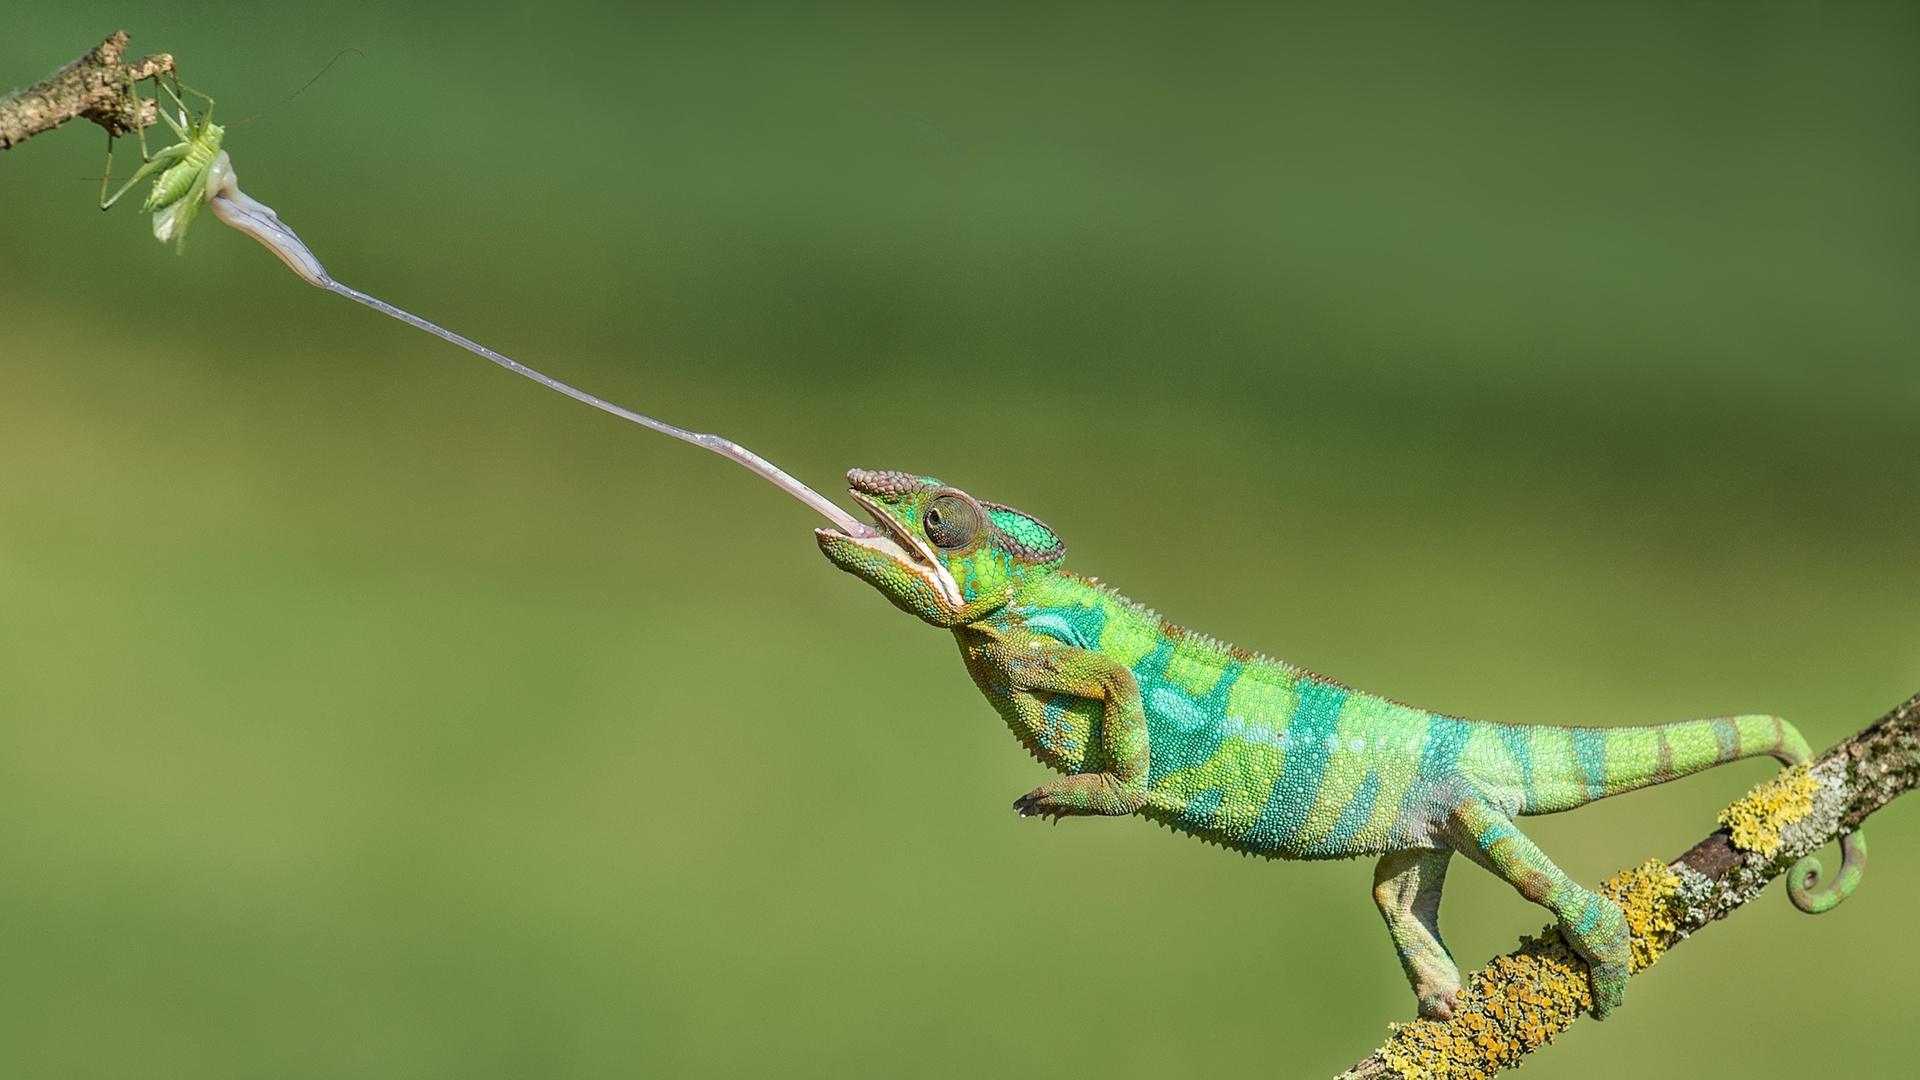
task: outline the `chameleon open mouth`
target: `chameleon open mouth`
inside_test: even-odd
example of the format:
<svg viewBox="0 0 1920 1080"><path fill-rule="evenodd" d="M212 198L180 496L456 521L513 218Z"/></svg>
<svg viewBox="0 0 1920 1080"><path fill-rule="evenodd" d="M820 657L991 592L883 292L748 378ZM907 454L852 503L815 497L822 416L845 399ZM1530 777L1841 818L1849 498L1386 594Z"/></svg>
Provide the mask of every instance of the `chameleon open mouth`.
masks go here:
<svg viewBox="0 0 1920 1080"><path fill-rule="evenodd" d="M890 514L872 499L858 490L850 489L849 496L864 509L879 527L877 536L859 536L833 529L822 529L818 531L837 535L862 548L885 557L923 579L955 610L965 607L965 600L957 583L945 565L941 563L925 540L906 529Z"/></svg>

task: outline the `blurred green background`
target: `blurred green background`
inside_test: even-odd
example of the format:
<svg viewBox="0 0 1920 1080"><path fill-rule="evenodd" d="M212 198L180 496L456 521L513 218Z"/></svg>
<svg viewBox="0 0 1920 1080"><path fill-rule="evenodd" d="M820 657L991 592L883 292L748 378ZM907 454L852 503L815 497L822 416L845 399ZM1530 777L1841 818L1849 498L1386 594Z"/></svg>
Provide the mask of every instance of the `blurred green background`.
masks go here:
<svg viewBox="0 0 1920 1080"><path fill-rule="evenodd" d="M0 85L27 85L122 26L238 119L281 101L343 48L359 49L301 97L228 133L239 175L345 280L626 405L737 439L830 493L848 466L919 470L1039 514L1069 538L1071 561L1187 624L1423 707L1510 722L1619 723L1774 710L1828 746L1920 687L1920 306L1920 19L1911 5L1270 6L824 6L13 3L0 19ZM723 460L602 416L299 281L253 243L205 216L178 258L130 207L94 211L104 136L79 122L0 156L0 1073L66 1077L1328 1076L1367 1052L1413 1004L1368 896L1369 864L1245 861L1135 821L1021 822L1007 806L1043 777L970 685L952 645L819 557L806 510ZM1770 896L1636 978L1616 1019L1580 1025L1530 1064L1528 1077L1898 1075L1911 1068L1920 799L1873 819L1874 866L1856 899L1817 920ZM1582 881L1688 847L1769 765L1750 762L1528 827ZM1450 944L1475 966L1544 919L1486 873L1460 866L1444 909Z"/></svg>

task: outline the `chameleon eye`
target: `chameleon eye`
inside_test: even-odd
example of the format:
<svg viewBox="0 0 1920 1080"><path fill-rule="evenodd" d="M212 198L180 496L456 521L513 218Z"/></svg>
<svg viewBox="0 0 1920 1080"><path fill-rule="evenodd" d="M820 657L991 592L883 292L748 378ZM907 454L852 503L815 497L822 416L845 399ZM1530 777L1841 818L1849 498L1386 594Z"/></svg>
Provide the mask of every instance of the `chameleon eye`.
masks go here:
<svg viewBox="0 0 1920 1080"><path fill-rule="evenodd" d="M982 516L978 508L969 500L958 496L944 495L934 499L924 515L923 527L926 534L939 548L948 549L963 547L972 542L980 533L983 525Z"/></svg>

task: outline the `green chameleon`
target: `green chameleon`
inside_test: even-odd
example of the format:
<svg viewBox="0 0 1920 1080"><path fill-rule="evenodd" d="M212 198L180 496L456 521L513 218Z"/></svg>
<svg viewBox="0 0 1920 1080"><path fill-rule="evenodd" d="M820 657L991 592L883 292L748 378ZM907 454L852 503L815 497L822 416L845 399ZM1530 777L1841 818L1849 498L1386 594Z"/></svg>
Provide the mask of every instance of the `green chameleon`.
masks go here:
<svg viewBox="0 0 1920 1080"><path fill-rule="evenodd" d="M1557 812L1734 760L1768 754L1791 766L1810 756L1805 738L1779 717L1755 715L1620 729L1523 726L1457 719L1404 706L1178 627L1094 581L1063 571L1064 542L1030 515L910 473L850 471L851 494L880 527L876 536L819 528L818 544L834 564L870 583L901 609L954 632L971 677L1031 753L1064 776L1015 800L1020 815L1142 815L1211 842L1272 858L1313 859L1379 856L1373 893L1425 1018L1450 1019L1460 990L1460 973L1438 933L1438 910L1448 861L1457 850L1550 911L1570 945L1589 962L1593 1015L1602 1019L1623 1000L1630 950L1624 916L1614 902L1575 883L1513 824L1518 816ZM1827 911L1857 886L1865 855L1855 833L1846 848L1843 870L1816 892L1805 862L1790 875L1790 896L1805 911Z"/></svg>
<svg viewBox="0 0 1920 1080"><path fill-rule="evenodd" d="M972 677L1031 753L1065 776L1016 800L1021 815L1143 815L1212 842L1272 858L1378 857L1374 894L1425 1017L1450 1018L1461 987L1459 972L1438 934L1438 909L1448 861L1459 850L1553 913L1567 942L1589 962L1594 1016L1604 1017L1622 1000L1631 948L1624 916L1615 903L1574 883L1513 825L1516 816L1556 812L1737 759L1768 754L1791 766L1810 756L1804 737L1778 717L1746 716L1636 728L1560 728L1465 721L1403 706L1174 626L1102 585L1060 570L1065 544L1038 519L921 476L854 470L851 494L878 526L867 526L770 463L727 439L681 429L601 400L335 280L271 209L241 193L210 110L194 123L175 92L182 143L153 157L135 179L166 166L148 201L160 238L182 233L202 201L222 220L259 240L306 280L407 322L585 403L729 457L794 495L838 526L816 531L822 551L838 566L870 582L900 608L954 632ZM1842 870L1817 892L1818 864L1810 857L1793 867L1788 893L1804 911L1827 911L1854 891L1864 866L1864 843L1857 831L1845 838Z"/></svg>

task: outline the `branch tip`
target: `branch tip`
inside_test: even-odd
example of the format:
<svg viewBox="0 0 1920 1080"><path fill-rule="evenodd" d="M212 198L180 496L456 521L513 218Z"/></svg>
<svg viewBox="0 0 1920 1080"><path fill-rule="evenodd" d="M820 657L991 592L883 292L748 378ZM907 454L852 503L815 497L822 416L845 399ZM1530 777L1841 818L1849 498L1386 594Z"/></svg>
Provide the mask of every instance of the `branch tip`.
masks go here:
<svg viewBox="0 0 1920 1080"><path fill-rule="evenodd" d="M157 122L157 103L129 92L131 85L176 70L171 54L159 53L128 62L122 60L131 37L124 31L116 31L92 50L60 69L50 78L0 99L0 149L6 149L36 134L53 129L79 116L90 120L118 137Z"/></svg>

